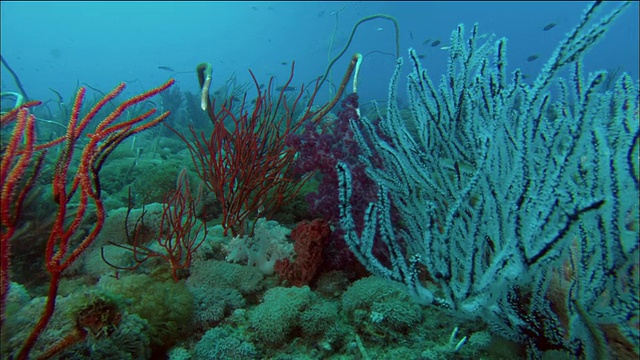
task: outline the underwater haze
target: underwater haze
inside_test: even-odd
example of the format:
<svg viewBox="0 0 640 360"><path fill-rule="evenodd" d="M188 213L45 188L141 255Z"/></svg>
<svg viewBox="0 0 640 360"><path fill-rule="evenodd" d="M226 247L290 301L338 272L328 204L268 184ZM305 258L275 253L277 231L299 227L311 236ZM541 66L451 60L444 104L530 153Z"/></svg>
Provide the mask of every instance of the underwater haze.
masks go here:
<svg viewBox="0 0 640 360"><path fill-rule="evenodd" d="M207 61L213 65L214 84L224 82L234 72L240 82L250 81L249 68L260 82L265 84L272 75L279 84L287 80L293 60L295 64L294 86L308 83L324 73L329 62L345 45L356 21L365 16L382 13L394 16L400 25L399 46L401 56L406 57L408 48L413 47L423 59L422 63L436 79L445 70L448 54L446 47L453 30L462 22L469 28L477 21L480 32L508 38L508 71L521 68L525 75L536 76L556 46L576 24L587 3L570 1L535 2L176 2L19 2L1 2L1 54L18 75L30 99L56 99L55 90L66 100L72 97L78 85L87 84L106 93L123 80L129 84L128 90L136 92L155 86L174 76L181 90L197 92L198 86L194 70L197 64ZM339 82L353 53L359 52L365 55L361 70L359 91L362 101L386 100L389 81L394 66L396 48L393 22L376 18L359 26L346 53L332 69L332 82ZM618 68L638 79L638 3L634 3L611 27L605 39L591 49L585 62L585 70ZM2 66L2 91L17 91L13 80ZM325 101L329 91L326 83L317 103ZM549 24L556 24L550 29L544 30Z"/></svg>

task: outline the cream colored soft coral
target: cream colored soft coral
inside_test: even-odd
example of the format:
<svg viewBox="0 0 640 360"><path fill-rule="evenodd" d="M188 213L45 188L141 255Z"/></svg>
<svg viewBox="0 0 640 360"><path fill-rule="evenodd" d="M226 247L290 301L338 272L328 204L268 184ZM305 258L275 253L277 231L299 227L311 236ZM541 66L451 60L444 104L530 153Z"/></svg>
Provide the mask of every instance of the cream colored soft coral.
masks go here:
<svg viewBox="0 0 640 360"><path fill-rule="evenodd" d="M245 263L249 266L254 266L260 270L264 275L272 275L274 272L275 261L287 258L292 258L294 253L293 244L288 238L291 230L281 225L275 221L270 221L263 218L258 219L255 227L254 236L237 236L231 239L229 243L224 247L228 253L225 259L230 262L239 263Z"/></svg>

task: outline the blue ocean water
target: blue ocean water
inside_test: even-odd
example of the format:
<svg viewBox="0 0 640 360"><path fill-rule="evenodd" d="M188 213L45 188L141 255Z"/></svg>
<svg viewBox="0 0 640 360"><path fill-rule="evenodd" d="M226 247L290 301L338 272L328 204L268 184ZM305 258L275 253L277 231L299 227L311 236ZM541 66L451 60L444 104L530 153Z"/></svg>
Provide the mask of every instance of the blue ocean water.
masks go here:
<svg viewBox="0 0 640 360"><path fill-rule="evenodd" d="M480 32L508 38L509 69L521 68L524 74L536 75L560 40L576 25L586 6L586 2L406 2L400 1L368 2L11 2L1 3L1 54L19 76L30 98L44 100L56 98L49 87L70 98L79 83L85 83L106 92L122 81L129 82L131 90L139 91L158 85L173 75L182 90L197 92L198 84L193 73L174 74L158 67L165 66L178 72L192 71L199 62L211 62L214 68L214 78L224 82L234 72L240 82L249 81L249 68L255 73L260 83L274 75L282 83L289 74L291 61L296 61L294 85L305 84L323 74L329 62L344 46L355 22L365 16L382 13L394 16L400 25L399 43L400 55L406 57L408 48L413 47L424 57L423 62L434 78L444 71L448 53L443 49L456 26L462 22L469 28L477 21L480 25ZM351 55L357 51L366 56L362 65L360 95L363 101L387 99L389 77L393 71L396 50L393 23L381 18L361 24L349 48L333 69L334 82L341 78ZM603 41L592 48L585 62L585 70L620 68L638 79L638 3L634 3L613 25ZM15 84L2 66L2 91L15 90ZM319 102L325 101L330 90L320 91ZM552 23L557 25L545 32L544 27ZM539 56L535 61L526 61L532 55Z"/></svg>

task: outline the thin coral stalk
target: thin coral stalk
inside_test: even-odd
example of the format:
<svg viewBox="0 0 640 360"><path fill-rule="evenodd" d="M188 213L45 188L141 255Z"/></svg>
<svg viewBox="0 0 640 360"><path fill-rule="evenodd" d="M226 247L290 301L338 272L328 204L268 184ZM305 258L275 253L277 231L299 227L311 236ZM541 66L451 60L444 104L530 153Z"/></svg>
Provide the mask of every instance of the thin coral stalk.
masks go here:
<svg viewBox="0 0 640 360"><path fill-rule="evenodd" d="M156 251L143 244L140 234L144 226L144 208L134 227L134 233L126 236L131 239L132 245L109 243L112 245L132 252L135 263L133 266L125 267L118 266L113 264L105 258L103 250L102 259L110 266L120 270L135 270L148 260L152 258L161 258L169 264L173 280L177 282L182 278L180 272L190 268L193 255L205 240L207 233L206 222L197 220L197 206L202 200L203 189L200 185L195 196L192 194L186 170L182 169L178 176L175 189L169 192L165 197L158 233L154 235L156 242L164 251ZM131 207L130 203L126 219L127 224Z"/></svg>
<svg viewBox="0 0 640 360"><path fill-rule="evenodd" d="M295 117L294 113L300 102L305 90L302 88L290 106L286 100L285 92L293 78L294 68L292 64L290 77L276 97L272 97L273 78L267 87L267 91L263 93L253 73L251 74L258 93L252 113L245 110L246 94L241 104L239 113L231 111L232 100L224 104L218 113L213 112L213 105L208 107L209 112L214 128L208 137L190 127L192 140L172 129L188 146L197 172L207 188L215 194L222 207L222 225L226 235L230 229L234 236L253 232L253 227L246 224L249 219L272 215L275 210L295 197L300 189L313 173L300 177L293 176L292 165L297 150L285 145L285 140L290 134L298 132L306 122L310 121L315 123L331 109L339 99L361 56L357 53L353 58L342 82L336 97L318 111L312 111L311 106L319 88L317 83L301 116ZM232 130L227 129L224 123L233 123Z"/></svg>

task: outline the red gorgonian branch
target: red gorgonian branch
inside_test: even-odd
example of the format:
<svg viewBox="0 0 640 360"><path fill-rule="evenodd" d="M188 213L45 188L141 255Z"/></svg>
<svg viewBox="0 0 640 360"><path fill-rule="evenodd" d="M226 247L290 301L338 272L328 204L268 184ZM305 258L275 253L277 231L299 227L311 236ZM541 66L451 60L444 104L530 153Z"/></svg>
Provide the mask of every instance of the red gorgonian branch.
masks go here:
<svg viewBox="0 0 640 360"><path fill-rule="evenodd" d="M142 215L136 220L132 234L128 234L128 222L132 206L129 203L125 224L130 244L117 244L110 241L111 245L128 250L132 252L135 265L128 267L117 266L107 260L102 252L103 261L112 267L122 270L135 270L148 260L152 258L160 258L166 261L170 266L172 278L177 282L184 277L183 270L189 270L194 253L203 243L207 234L206 222L198 219L197 207L202 200L203 188L199 186L195 196L192 194L186 170L184 169L179 173L175 189L170 191L166 196L162 206L162 212L157 231L153 236L162 251L157 251L144 244L144 240L149 237L140 235L146 232L147 228L144 223L145 210L142 208Z"/></svg>
<svg viewBox="0 0 640 360"><path fill-rule="evenodd" d="M81 88L77 93L65 135L42 145L35 146L35 117L28 112L27 106L23 106L2 116L2 126L15 121L14 128L8 146L2 153L1 186L2 190L1 209L3 219L0 246L2 250L1 285L2 316L4 317L6 297L9 288L10 242L15 232L22 205L41 164L40 156L33 165L32 161L36 152L61 144L62 148L55 167L52 182L54 201L58 204L54 223L46 245L44 257L46 268L50 275L50 280L46 303L42 314L17 355L18 360L26 359L37 340L46 327L54 312L58 288L62 274L93 242L101 230L105 219L105 211L100 195L99 170L115 147L130 136L150 128L162 122L170 113L166 112L146 122L157 110L153 109L127 121L116 123L127 109L146 100L173 85L172 79L161 86L131 98L119 105L88 134L84 132L101 109L121 93L126 85L122 83L95 104L85 116L80 117L80 111L87 89ZM90 231L76 244L70 243L87 217L89 206L95 207L95 217ZM82 148L77 169L70 174L70 167L79 139L84 135L90 139ZM28 168L33 168L31 179L23 180ZM72 203L73 196L77 194L77 204ZM71 212L69 205L75 208Z"/></svg>
<svg viewBox="0 0 640 360"><path fill-rule="evenodd" d="M294 197L306 179L293 177L291 167L296 152L285 145L285 138L289 133L297 131L303 123L314 115L310 108L311 101L301 116L296 119L294 113L304 93L303 88L291 104L287 102L285 92L294 72L276 97L272 97L272 80L264 93L251 72L258 94L252 112L247 111L246 96L242 99L239 112L232 111L233 99L223 105L221 110L215 114L211 113L214 128L208 136L190 127L192 136L191 140L174 130L189 148L196 171L208 190L214 193L222 208L222 225L226 234L230 229L234 235L251 233L252 229L245 224L246 220L251 217L267 216L284 203ZM317 91L317 87L312 93L312 101ZM224 124L231 124L229 128Z"/></svg>
<svg viewBox="0 0 640 360"><path fill-rule="evenodd" d="M270 216L285 203L290 202L313 173L297 176L293 174L293 165L297 150L285 145L285 140L290 134L298 132L307 121L317 123L338 101L361 56L357 53L352 59L335 96L330 102L316 111L312 111L311 106L319 89L317 81L300 115L295 115L305 90L303 86L291 103L287 101L286 93L293 78L294 63L288 81L274 93L272 77L264 93L250 70L258 94L250 112L244 95L238 111L232 111L233 98L224 103L221 110L215 113L213 103L209 101L203 88L204 103L214 128L208 136L190 126L191 139L171 128L188 146L197 173L207 188L214 193L222 208L222 224L225 236L230 229L234 236L247 234L252 235L255 223L248 225L247 220ZM207 76L207 82L201 81L201 86L208 86L211 79Z"/></svg>

